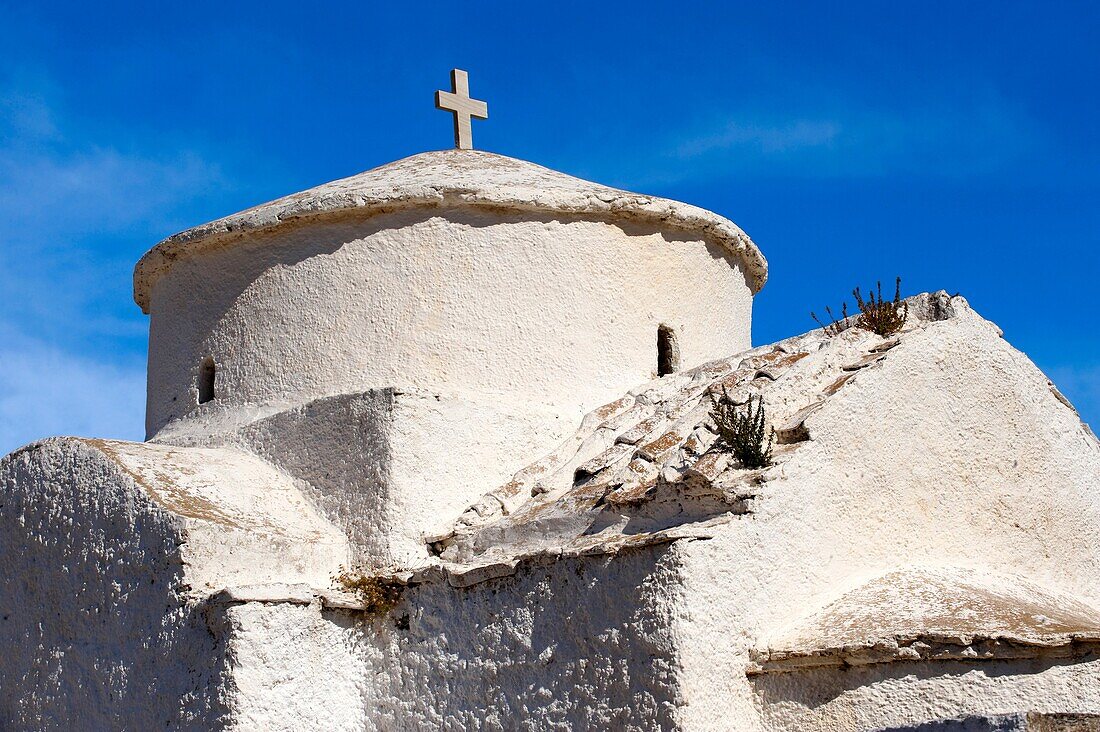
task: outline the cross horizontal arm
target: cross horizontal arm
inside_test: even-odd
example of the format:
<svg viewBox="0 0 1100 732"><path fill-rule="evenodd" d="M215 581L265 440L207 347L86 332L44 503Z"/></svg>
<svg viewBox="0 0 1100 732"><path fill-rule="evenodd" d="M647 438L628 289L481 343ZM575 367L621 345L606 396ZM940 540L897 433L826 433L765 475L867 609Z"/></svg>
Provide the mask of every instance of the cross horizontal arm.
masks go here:
<svg viewBox="0 0 1100 732"><path fill-rule="evenodd" d="M439 109L466 114L479 119L488 119L487 102L466 97L450 92L441 91L436 91L435 106Z"/></svg>

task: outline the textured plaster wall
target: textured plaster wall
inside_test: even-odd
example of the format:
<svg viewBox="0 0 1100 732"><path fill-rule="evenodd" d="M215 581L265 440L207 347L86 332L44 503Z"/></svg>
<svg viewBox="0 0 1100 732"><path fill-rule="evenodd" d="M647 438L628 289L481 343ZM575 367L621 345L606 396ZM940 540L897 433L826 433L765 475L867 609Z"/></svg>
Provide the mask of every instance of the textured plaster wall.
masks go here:
<svg viewBox="0 0 1100 732"><path fill-rule="evenodd" d="M247 579L270 581L269 569L232 536L239 528L184 516L157 504L165 496L142 484L141 452L210 459L229 450L112 444L111 449L69 438L38 443L6 458L0 466L4 505L0 515L0 645L0 726L4 729L217 729L264 730L649 728L674 726L679 692L672 615L680 605L677 552L659 548L524 568L514 577L457 590L443 581L410 587L395 611L382 618L287 600L287 585L268 591L273 600L242 602L209 595L210 587ZM304 574L291 554L272 551L288 579L323 584L320 577ZM211 499L201 510L229 517L229 507ZM309 543L304 531L295 544Z"/></svg>
<svg viewBox="0 0 1100 732"><path fill-rule="evenodd" d="M744 672L747 650L853 587L901 565L962 565L1015 573L1100 606L1100 447L1073 411L1058 400L1039 370L1001 338L997 329L956 298L957 317L906 335L881 367L862 372L805 422L811 436L788 461L769 471L753 506L752 520L728 524L713 540L683 545L686 608L681 625L685 728L859 730L974 713L997 713L1027 709L1100 711L1100 674L1095 663L1051 662L1045 670L1026 664L903 664L857 672L843 669L748 679ZM799 384L777 382L769 398L798 393ZM1014 674L1039 670L1031 679Z"/></svg>
<svg viewBox="0 0 1100 732"><path fill-rule="evenodd" d="M216 684L221 702L228 711L222 729L233 730L354 732L366 728L362 680L376 673L358 651L364 633L340 616L335 623L322 617L319 605L250 602L211 607L209 614L211 630L225 650Z"/></svg>
<svg viewBox="0 0 1100 732"><path fill-rule="evenodd" d="M185 567L180 548L186 537L180 519L148 502L102 453L76 440L49 440L13 453L0 464L0 649L0 730L208 729L221 710L207 694L218 649L200 611L185 599Z"/></svg>
<svg viewBox="0 0 1100 732"><path fill-rule="evenodd" d="M216 627L226 640L234 684L227 702L236 729L297 730L388 730L397 729L498 730L598 729L643 730L675 728L679 696L675 639L669 634L677 604L677 563L673 552L657 548L610 558L573 559L547 567L528 567L514 577L461 590L442 584L421 585L407 590L401 604L386 618L373 619L358 613L300 605L251 602L228 607Z"/></svg>
<svg viewBox="0 0 1100 732"><path fill-rule="evenodd" d="M971 566L1020 576L1099 605L1100 449L1072 410L1060 402L1041 373L960 300L953 301L957 317L908 332L877 368L863 370L805 422L811 438L766 475L750 512L716 528L714 538L602 558L560 560L551 565L520 568L518 575L457 590L439 582L411 589L393 615L359 628L355 614L318 607L247 603L229 609L233 631L227 641L241 698L226 702L238 717L277 729L304 714L310 728L572 729L867 730L965 715L1035 710L1100 712L1100 662L1087 658L889 664L746 676L749 651L868 579L903 566ZM793 375L773 382L765 393L774 407L816 395ZM313 673L328 674L334 702L310 705ZM881 340L853 330L840 336L873 345ZM866 634L873 638L890 620L871 618ZM286 703L306 704L285 721Z"/></svg>
<svg viewBox="0 0 1100 732"><path fill-rule="evenodd" d="M867 730L953 717L1025 710L1100 712L1100 660L1043 656L1029 660L906 662L746 676L750 650L764 648L839 596L899 567L961 566L1014 575L1100 607L1100 445L1034 366L960 299L953 300L954 317L913 328L869 367L845 371L846 360L883 340L856 329L837 335L852 347L815 350L828 368L856 374L804 420L808 440L784 447L783 457L756 482L746 510L713 521L703 540L568 559L550 549L509 576L458 589L443 581L441 568L416 567L417 532L430 518L453 519L479 476L500 477L504 463L541 453L551 417L506 400L489 408L474 398L387 389L324 398L265 416L257 413L217 435L177 430L174 439L194 446L54 438L0 460L0 726L14 729L604 729ZM433 580L408 589L394 612L376 619L315 600L339 563L363 557L404 560ZM763 391L770 414L792 414L819 397L821 373L778 368ZM879 637L906 603L867 616L867 638ZM811 350L822 344L817 336L786 343ZM686 374L677 389L706 388ZM572 517L547 515L561 529Z"/></svg>
<svg viewBox="0 0 1100 732"><path fill-rule="evenodd" d="M368 566L408 565L428 559L424 536L459 514L489 488L502 484L533 455L551 450L573 426L551 413L534 409L522 411L487 403L390 388L326 398L252 422L228 440L253 451L298 480L299 487L317 508L345 531L354 549L353 561Z"/></svg>
<svg viewBox="0 0 1100 732"><path fill-rule="evenodd" d="M739 262L723 248L674 229L580 217L540 215L481 209L417 209L363 218L347 217L288 227L178 261L157 282L152 292L147 428L151 436L174 419L188 415L213 418L221 411L266 405L297 404L319 397L386 386L417 387L446 394L489 396L516 409L543 409L573 420L655 374L657 327L664 322L675 330L683 364L695 364L748 347L752 296ZM201 361L209 355L217 365L217 400L197 407L197 380Z"/></svg>
<svg viewBox="0 0 1100 732"><path fill-rule="evenodd" d="M228 585L282 581L323 587L349 555L346 537L314 511L286 476L248 453L220 448L185 448L113 441L53 438L26 447L0 460L0 690L0 730L89 730L214 729L224 720L223 696L235 682L221 665L227 654L222 640L210 631L206 605L209 595Z"/></svg>

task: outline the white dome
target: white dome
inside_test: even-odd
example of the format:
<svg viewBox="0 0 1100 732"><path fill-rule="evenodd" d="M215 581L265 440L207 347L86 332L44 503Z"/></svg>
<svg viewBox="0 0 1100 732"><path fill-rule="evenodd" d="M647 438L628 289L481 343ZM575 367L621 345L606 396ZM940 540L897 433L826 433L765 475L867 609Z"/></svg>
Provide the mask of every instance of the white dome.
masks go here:
<svg viewBox="0 0 1100 732"><path fill-rule="evenodd" d="M586 181L528 162L488 152L469 150L447 150L422 153L276 200L173 235L150 249L136 265L134 276L134 299L144 312L149 312L149 298L152 287L178 257L231 241L249 233L272 229L296 220L359 209L374 213L417 207L491 206L509 209L612 216L629 220L660 222L708 236L739 257L753 293L760 290L767 278L767 263L759 249L743 231L731 221L703 209L667 199L628 192Z"/></svg>

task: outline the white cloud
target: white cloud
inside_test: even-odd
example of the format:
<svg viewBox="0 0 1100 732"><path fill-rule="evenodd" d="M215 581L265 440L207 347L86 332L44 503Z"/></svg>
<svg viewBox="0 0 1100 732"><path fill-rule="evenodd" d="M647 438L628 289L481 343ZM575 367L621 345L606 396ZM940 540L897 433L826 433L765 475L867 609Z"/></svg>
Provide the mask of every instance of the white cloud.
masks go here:
<svg viewBox="0 0 1100 732"><path fill-rule="evenodd" d="M22 445L42 437L60 434L143 440L145 375L143 363L104 363L88 357L72 355L43 342L8 334L0 348L0 454L5 454Z"/></svg>
<svg viewBox="0 0 1100 732"><path fill-rule="evenodd" d="M174 228L182 208L228 187L220 167L195 150L156 139L143 148L130 130L98 131L90 139L78 120L69 120L58 101L62 95L46 80L35 78L33 85L12 83L0 89L0 244L0 255L11 254L13 249L54 249L67 246L69 241L121 234L160 235Z"/></svg>
<svg viewBox="0 0 1100 732"><path fill-rule="evenodd" d="M650 169L643 177L662 176L660 170L676 170L675 178L700 178L735 173L740 176L771 175L813 178L912 175L939 177L970 177L995 173L1029 155L1041 155L1040 138L1026 113L995 92L976 92L965 101L920 99L901 107L878 106L872 101L848 100L814 104L789 98L784 108L762 112L753 109L731 110L695 122L675 132L658 148L657 159L643 161Z"/></svg>
<svg viewBox="0 0 1100 732"><path fill-rule="evenodd" d="M728 123L725 128L713 134L705 135L684 141L677 149L677 155L684 158L692 158L712 152L742 146L752 148L763 154L784 153L802 148L828 145L834 142L840 132L840 124L829 120L796 120L775 125Z"/></svg>
<svg viewBox="0 0 1100 732"><path fill-rule="evenodd" d="M123 153L111 148L91 148L68 151L45 145L11 145L0 148L0 218L5 236L17 235L18 240L42 241L51 235L86 232L113 233L139 223L145 229L159 229L168 224L171 210L181 199L223 184L221 171L192 152L183 152L157 157Z"/></svg>
<svg viewBox="0 0 1100 732"><path fill-rule="evenodd" d="M21 139L29 139L38 141L56 139L59 134L52 111L40 95L17 91L10 91L0 95L0 139L6 138L10 141Z"/></svg>
<svg viewBox="0 0 1100 732"><path fill-rule="evenodd" d="M176 220L194 201L226 187L219 168L191 149L173 149L160 141L148 152L127 141L125 151L107 141L92 145L82 138L77 127L35 90L0 88L0 455L40 437L57 434L143 439L144 429L144 318L128 300L129 275L134 259L158 237L177 227Z"/></svg>

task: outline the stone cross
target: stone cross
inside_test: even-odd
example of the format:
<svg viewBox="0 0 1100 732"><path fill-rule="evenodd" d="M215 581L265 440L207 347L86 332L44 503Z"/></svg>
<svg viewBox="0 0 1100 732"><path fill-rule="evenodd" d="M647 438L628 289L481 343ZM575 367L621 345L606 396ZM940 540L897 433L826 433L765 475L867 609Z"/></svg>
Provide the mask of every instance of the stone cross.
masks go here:
<svg viewBox="0 0 1100 732"><path fill-rule="evenodd" d="M458 69L452 69L451 74L452 92L436 91L435 96L435 105L437 109L451 111L454 116L454 126L455 148L465 150L472 149L472 141L471 118L488 119L486 102L469 98L468 72Z"/></svg>

